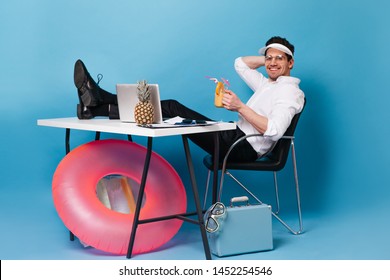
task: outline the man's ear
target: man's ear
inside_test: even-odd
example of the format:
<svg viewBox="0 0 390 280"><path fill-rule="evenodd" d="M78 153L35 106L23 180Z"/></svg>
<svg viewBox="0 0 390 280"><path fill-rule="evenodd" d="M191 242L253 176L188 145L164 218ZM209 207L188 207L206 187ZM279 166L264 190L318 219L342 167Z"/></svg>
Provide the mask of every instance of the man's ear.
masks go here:
<svg viewBox="0 0 390 280"><path fill-rule="evenodd" d="M291 69L292 69L294 64L294 60L292 58L289 62L289 64L288 68Z"/></svg>

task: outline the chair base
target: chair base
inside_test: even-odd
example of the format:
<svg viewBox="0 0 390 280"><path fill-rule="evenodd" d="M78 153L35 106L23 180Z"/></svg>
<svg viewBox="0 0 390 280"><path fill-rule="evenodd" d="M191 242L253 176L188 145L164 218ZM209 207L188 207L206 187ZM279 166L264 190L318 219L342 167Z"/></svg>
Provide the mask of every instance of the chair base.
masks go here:
<svg viewBox="0 0 390 280"><path fill-rule="evenodd" d="M277 211L272 211L272 216L276 218L286 229L292 233L292 234L297 235L301 234L303 231L303 225L301 211L301 207L299 203L298 207L298 211L299 229L295 230L288 224L279 216L280 207L279 202L278 188L277 185L276 173L275 171L274 177L276 181L275 182L275 187L277 206ZM235 177L227 170L226 170L225 174L227 175L231 178L243 189L260 204L265 204L255 195L246 187ZM299 192L298 191L297 196L299 196Z"/></svg>
<svg viewBox="0 0 390 280"><path fill-rule="evenodd" d="M291 148L292 160L294 171L294 176L296 197L298 216L299 229L295 230L288 224L279 216L280 209L279 196L278 184L277 179L277 170L264 170L260 169L260 171L274 171L274 181L276 201L276 211L272 211L272 215L289 231L295 235L300 235L303 231L303 224L301 207L299 186L295 150L294 139L292 136L291 141ZM264 203L257 197L235 177L231 173L227 168L226 157L223 165L218 169L222 169L221 174L221 178L218 199L220 202L221 198L224 180L224 174L228 175L243 189L260 204ZM211 164L208 163L213 162L205 158L204 163L209 170L208 175L205 193L204 202L204 207L205 209L207 198L208 190L211 171L214 169ZM228 164L230 169L242 170L239 165L235 166L235 165ZM252 167L255 165L246 165L249 166L253 166L250 168L244 168L244 170L259 170Z"/></svg>

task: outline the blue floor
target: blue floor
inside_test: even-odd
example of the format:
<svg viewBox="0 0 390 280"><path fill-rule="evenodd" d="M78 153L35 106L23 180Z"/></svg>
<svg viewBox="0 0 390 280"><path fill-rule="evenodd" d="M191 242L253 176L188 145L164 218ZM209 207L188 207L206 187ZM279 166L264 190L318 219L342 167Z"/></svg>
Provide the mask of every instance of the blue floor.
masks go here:
<svg viewBox="0 0 390 280"><path fill-rule="evenodd" d="M290 259L301 260L317 260L370 259L377 260L390 258L390 244L388 220L388 205L380 205L369 204L357 206L355 210L342 212L335 211L324 214L303 212L305 230L304 234L297 236L292 235L275 220L273 229L274 241L274 250L270 251L226 257L222 259L257 259L280 260ZM25 188L23 194L19 191L21 187L15 186L5 189L0 197L2 229L0 235L0 259L17 260L102 260L124 260L125 256L115 256L90 248L84 248L77 240L73 242L69 241L69 233L57 215L52 202L50 185L37 187ZM205 258L198 228L194 225L185 222L176 236L163 246L153 252L133 256L137 260L143 260L164 259L201 260ZM287 213L287 220L294 223L294 217Z"/></svg>

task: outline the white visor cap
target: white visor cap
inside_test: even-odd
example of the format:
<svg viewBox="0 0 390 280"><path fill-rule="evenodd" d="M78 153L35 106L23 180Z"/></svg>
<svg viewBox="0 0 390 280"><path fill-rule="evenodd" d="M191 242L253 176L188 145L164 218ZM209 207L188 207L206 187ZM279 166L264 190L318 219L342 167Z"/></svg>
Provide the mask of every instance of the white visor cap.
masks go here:
<svg viewBox="0 0 390 280"><path fill-rule="evenodd" d="M289 49L285 46L281 44L277 43L273 43L271 44L266 46L260 49L259 52L260 55L265 55L267 49L272 48L279 50L293 57L293 55L290 49Z"/></svg>

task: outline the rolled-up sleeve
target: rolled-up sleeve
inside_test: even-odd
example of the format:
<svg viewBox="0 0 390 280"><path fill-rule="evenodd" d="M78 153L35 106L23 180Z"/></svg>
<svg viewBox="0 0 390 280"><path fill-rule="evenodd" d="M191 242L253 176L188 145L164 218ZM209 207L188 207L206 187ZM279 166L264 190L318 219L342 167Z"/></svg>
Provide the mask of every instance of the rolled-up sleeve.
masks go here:
<svg viewBox="0 0 390 280"><path fill-rule="evenodd" d="M246 64L242 59L242 57L239 57L235 59L235 61L234 66L237 73L244 82L254 91L256 91L259 87L264 78L264 77L261 73L254 69L249 68Z"/></svg>
<svg viewBox="0 0 390 280"><path fill-rule="evenodd" d="M303 109L304 98L299 89L294 90L290 89L282 92L278 98L275 98L275 102L271 112L268 117L268 124L267 129L264 134L265 137L270 137L273 141L277 141L282 137L289 126L293 117Z"/></svg>

